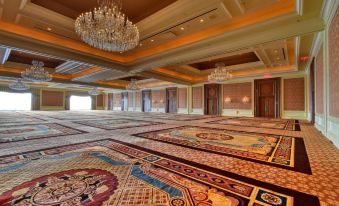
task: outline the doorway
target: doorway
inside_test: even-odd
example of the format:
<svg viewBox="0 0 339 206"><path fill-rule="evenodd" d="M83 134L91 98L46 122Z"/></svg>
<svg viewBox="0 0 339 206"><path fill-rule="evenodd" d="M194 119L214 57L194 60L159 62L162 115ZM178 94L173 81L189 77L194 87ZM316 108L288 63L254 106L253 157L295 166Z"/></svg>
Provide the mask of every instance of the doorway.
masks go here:
<svg viewBox="0 0 339 206"><path fill-rule="evenodd" d="M31 110L32 101L32 97L31 93L14 93L4 92L0 92L0 100L1 98L0 105L0 110Z"/></svg>
<svg viewBox="0 0 339 206"><path fill-rule="evenodd" d="M205 103L204 114L209 115L216 115L220 114L220 90L220 84L207 84L204 86L205 96Z"/></svg>
<svg viewBox="0 0 339 206"><path fill-rule="evenodd" d="M142 111L145 112L151 112L151 90L146 90L142 91Z"/></svg>
<svg viewBox="0 0 339 206"><path fill-rule="evenodd" d="M93 99L89 96L78 96L72 95L70 98L70 110L91 110L92 100Z"/></svg>
<svg viewBox="0 0 339 206"><path fill-rule="evenodd" d="M121 102L121 110L124 111L128 111L128 92L124 92L120 94L122 95Z"/></svg>
<svg viewBox="0 0 339 206"><path fill-rule="evenodd" d="M177 88L167 88L166 91L166 112L169 113L177 113Z"/></svg>
<svg viewBox="0 0 339 206"><path fill-rule="evenodd" d="M255 80L255 117L276 118L280 118L280 78L272 78L270 79L265 79Z"/></svg>

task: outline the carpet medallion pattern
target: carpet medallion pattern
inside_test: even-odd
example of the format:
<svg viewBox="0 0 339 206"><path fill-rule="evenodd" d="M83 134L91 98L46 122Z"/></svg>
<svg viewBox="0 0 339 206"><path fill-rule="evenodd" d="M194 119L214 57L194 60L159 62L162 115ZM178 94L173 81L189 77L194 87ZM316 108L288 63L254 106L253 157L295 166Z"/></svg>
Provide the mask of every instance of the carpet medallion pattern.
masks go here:
<svg viewBox="0 0 339 206"><path fill-rule="evenodd" d="M149 139L173 144L218 154L226 155L239 158L275 166L307 173L311 173L305 147L302 138L293 137L278 135L265 134L226 130L202 127L188 126L174 128L135 134L135 136Z"/></svg>
<svg viewBox="0 0 339 206"><path fill-rule="evenodd" d="M288 189L284 189L258 181L250 182L247 178L243 178L236 175L221 171L215 173L205 168L196 167L193 163L184 161L173 156L169 157L153 151L139 148L113 140L102 140L59 147L0 157L0 205L7 206L13 205L20 206L33 206L106 205L121 206L134 205L163 206L167 205L176 206L200 205L213 206L263 206L268 205L287 206L307 204L311 203L315 206L320 205L316 197ZM40 168L33 172L32 168ZM220 173L229 174L226 176Z"/></svg>
<svg viewBox="0 0 339 206"><path fill-rule="evenodd" d="M85 133L85 132L74 128L68 127L67 126L55 123L40 123L36 124L26 124L4 125L0 126L0 143L13 142L26 140L39 139L59 136L72 135Z"/></svg>
<svg viewBox="0 0 339 206"><path fill-rule="evenodd" d="M231 118L223 119L209 122L207 123L214 124L229 125L233 125L245 127L268 128L269 129L289 130L290 131L300 131L299 121L297 120L274 119L264 118L252 118L240 117L238 118Z"/></svg>
<svg viewBox="0 0 339 206"><path fill-rule="evenodd" d="M93 127L108 130L112 130L128 128L135 127L140 127L154 125L161 124L163 123L149 121L139 120L127 119L120 118L116 119L99 119L91 120L79 121L75 121L75 123Z"/></svg>

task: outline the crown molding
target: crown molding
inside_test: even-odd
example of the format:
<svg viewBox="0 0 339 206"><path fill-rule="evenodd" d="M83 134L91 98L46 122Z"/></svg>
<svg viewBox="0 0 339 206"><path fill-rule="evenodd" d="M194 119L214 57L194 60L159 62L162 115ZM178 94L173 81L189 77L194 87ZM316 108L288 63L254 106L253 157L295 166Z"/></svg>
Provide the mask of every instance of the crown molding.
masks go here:
<svg viewBox="0 0 339 206"><path fill-rule="evenodd" d="M173 49L167 52L149 57L137 62L131 67L131 71L142 71L158 67L164 67L183 64L201 59L223 54L234 51L266 43L289 38L316 32L324 29L325 25L322 19L313 17L309 19L300 20L298 15L293 14L258 24L234 31L225 33L219 36L214 37L192 44ZM255 33L257 35L247 35ZM281 25L278 27L275 25Z"/></svg>

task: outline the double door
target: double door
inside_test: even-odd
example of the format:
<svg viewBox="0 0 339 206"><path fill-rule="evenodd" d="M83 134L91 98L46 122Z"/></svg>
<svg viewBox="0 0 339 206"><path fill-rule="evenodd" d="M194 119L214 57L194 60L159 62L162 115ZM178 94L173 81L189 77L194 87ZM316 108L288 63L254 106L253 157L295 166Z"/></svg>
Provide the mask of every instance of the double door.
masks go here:
<svg viewBox="0 0 339 206"><path fill-rule="evenodd" d="M128 92L124 92L120 95L122 95L121 98L121 110L124 111L128 111Z"/></svg>
<svg viewBox="0 0 339 206"><path fill-rule="evenodd" d="M220 93L220 85L218 84L207 84L204 89L205 103L204 113L207 115L216 115L220 114L220 100L219 98L221 94Z"/></svg>
<svg viewBox="0 0 339 206"><path fill-rule="evenodd" d="M280 78L273 78L271 79L267 79L255 80L255 115L256 117L275 118L279 118L280 116Z"/></svg>
<svg viewBox="0 0 339 206"><path fill-rule="evenodd" d="M166 112L169 113L177 113L177 88L167 88L166 91Z"/></svg>
<svg viewBox="0 0 339 206"><path fill-rule="evenodd" d="M151 90L144 90L146 91L142 91L142 111L145 112L151 112Z"/></svg>

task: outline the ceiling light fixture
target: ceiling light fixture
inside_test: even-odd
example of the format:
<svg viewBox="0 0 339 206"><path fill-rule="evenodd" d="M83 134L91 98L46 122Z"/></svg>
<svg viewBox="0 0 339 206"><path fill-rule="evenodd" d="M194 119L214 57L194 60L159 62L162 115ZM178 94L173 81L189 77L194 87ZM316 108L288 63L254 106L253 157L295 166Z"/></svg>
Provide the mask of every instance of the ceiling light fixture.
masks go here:
<svg viewBox="0 0 339 206"><path fill-rule="evenodd" d="M233 76L229 70L229 69L226 68L224 63L223 62L219 62L214 66L216 66L215 70L209 75L208 76L208 81L211 82L220 83L227 80L231 79Z"/></svg>
<svg viewBox="0 0 339 206"><path fill-rule="evenodd" d="M21 79L18 79L17 81L10 84L9 83L9 88L15 90L20 91L24 91L29 89L29 86L27 84L23 83Z"/></svg>
<svg viewBox="0 0 339 206"><path fill-rule="evenodd" d="M186 28L182 27L179 29L183 30Z"/></svg>
<svg viewBox="0 0 339 206"><path fill-rule="evenodd" d="M138 84L136 79L134 79L132 78L130 82L126 87L126 90L135 91L140 90L141 88Z"/></svg>
<svg viewBox="0 0 339 206"><path fill-rule="evenodd" d="M21 75L24 80L26 80L36 82L38 83L50 81L52 80L52 76L46 71L44 71L44 67L43 69L44 63L40 61L33 60L32 62L32 66L29 67L31 68L27 68L26 71L21 72Z"/></svg>
<svg viewBox="0 0 339 206"><path fill-rule="evenodd" d="M204 23L204 19L200 19L201 24L203 21Z"/></svg>
<svg viewBox="0 0 339 206"><path fill-rule="evenodd" d="M75 29L76 33L80 36L83 41L92 46L102 50L118 52L123 52L135 48L139 43L139 33L138 29L122 12L122 5L121 0L98 0L99 7L94 9L93 11L86 12L77 17L75 24Z"/></svg>
<svg viewBox="0 0 339 206"><path fill-rule="evenodd" d="M152 42L154 42L154 39L149 40Z"/></svg>
<svg viewBox="0 0 339 206"><path fill-rule="evenodd" d="M95 96L99 95L99 91L98 91L97 87L95 87L87 93L90 95Z"/></svg>

